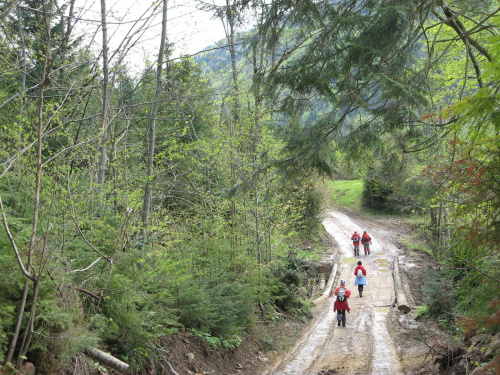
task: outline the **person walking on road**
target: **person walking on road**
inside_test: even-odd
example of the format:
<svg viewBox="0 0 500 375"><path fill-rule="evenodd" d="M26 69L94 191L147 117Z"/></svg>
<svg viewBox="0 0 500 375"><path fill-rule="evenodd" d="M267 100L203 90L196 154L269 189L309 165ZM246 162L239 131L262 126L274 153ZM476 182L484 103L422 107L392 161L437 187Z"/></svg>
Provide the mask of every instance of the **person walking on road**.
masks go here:
<svg viewBox="0 0 500 375"><path fill-rule="evenodd" d="M350 308L348 302L348 298L350 297L351 291L345 287L345 280L340 280L340 286L336 288L334 294L336 295L336 299L334 303L334 312L337 312L337 324L339 327L342 323L342 327L346 327L346 311L350 314Z"/></svg>
<svg viewBox="0 0 500 375"><path fill-rule="evenodd" d="M359 256L359 247L361 239L361 235L356 231L354 231L354 233L351 237L352 242L353 240L354 252L354 256Z"/></svg>
<svg viewBox="0 0 500 375"><path fill-rule="evenodd" d="M368 284L365 277L367 273L365 268L362 266L362 262L358 260L357 265L357 266L354 271L354 275L356 276L355 283L358 287L359 295L362 298L363 288L366 284L366 287Z"/></svg>
<svg viewBox="0 0 500 375"><path fill-rule="evenodd" d="M370 246L372 242L371 243L371 238L365 230L361 238L361 243L363 244L365 255L370 255Z"/></svg>

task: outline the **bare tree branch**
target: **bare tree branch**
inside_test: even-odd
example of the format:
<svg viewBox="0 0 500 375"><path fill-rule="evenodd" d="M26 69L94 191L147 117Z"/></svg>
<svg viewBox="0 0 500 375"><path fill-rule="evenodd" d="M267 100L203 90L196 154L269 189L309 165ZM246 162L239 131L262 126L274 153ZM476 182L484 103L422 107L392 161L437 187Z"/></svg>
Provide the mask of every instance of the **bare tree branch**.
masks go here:
<svg viewBox="0 0 500 375"><path fill-rule="evenodd" d="M20 0L12 0L11 2L6 4L4 7L0 8L0 21L2 21L3 22L8 15L12 9L12 8L16 6L19 1Z"/></svg>
<svg viewBox="0 0 500 375"><path fill-rule="evenodd" d="M35 276L28 272L28 271L25 267L14 239L10 231L2 200L0 195L0 209L2 212L2 218L5 230L10 241L16 256L16 258L24 276L33 281L35 281Z"/></svg>
<svg viewBox="0 0 500 375"><path fill-rule="evenodd" d="M83 269L79 269L70 271L69 273L80 272L84 272L88 270L92 267L103 258L101 257L100 257L93 262L87 267Z"/></svg>

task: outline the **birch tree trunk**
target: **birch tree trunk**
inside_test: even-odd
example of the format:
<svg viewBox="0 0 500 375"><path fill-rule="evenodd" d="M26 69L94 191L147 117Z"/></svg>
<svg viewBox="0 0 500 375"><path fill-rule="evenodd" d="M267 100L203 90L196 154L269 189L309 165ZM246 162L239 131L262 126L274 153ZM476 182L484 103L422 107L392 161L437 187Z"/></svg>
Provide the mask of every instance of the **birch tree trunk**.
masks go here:
<svg viewBox="0 0 500 375"><path fill-rule="evenodd" d="M19 333L21 329L22 319L28 294L29 288L29 279L25 279L25 281L23 289L23 293L20 304L13 336L10 342L9 349L5 361L7 363L12 362L14 351L17 344L17 341L19 337Z"/></svg>
<svg viewBox="0 0 500 375"><path fill-rule="evenodd" d="M18 32L19 32L20 43L21 51L22 63L21 84L20 93L24 93L26 86L26 47L25 42L24 35L21 22L19 22ZM20 98L19 111L19 116L18 123L19 127L22 127L22 124L24 112L24 99L22 94ZM21 21L21 10L22 9L18 8L18 17Z"/></svg>
<svg viewBox="0 0 500 375"><path fill-rule="evenodd" d="M145 238L147 234L148 219L150 210L151 197L152 193L151 184L154 172L153 166L154 162L155 139L156 125L156 117L158 110L158 103L160 99L162 84L163 62L164 59L165 45L167 41L167 0L163 0L162 25L160 48L157 61L156 78L156 86L155 95L150 113L149 120L148 143L148 154L146 178L146 184L144 194L144 198L142 214L142 219L144 234Z"/></svg>
<svg viewBox="0 0 500 375"><path fill-rule="evenodd" d="M229 122L229 144L230 184L231 190L236 184L236 178L235 151L233 143L235 136L235 127L237 131L240 127L240 114L238 74L236 57L235 40L235 11L234 7L230 2L230 0L226 0L225 11L220 13L220 17L223 24L231 60L231 70L232 84L230 94L230 104L232 117ZM234 261L236 254L235 255L237 241L236 230L236 208L235 199L231 198L231 219L232 229L231 238L232 258Z"/></svg>
<svg viewBox="0 0 500 375"><path fill-rule="evenodd" d="M107 124L108 126L107 112L109 100L108 95L109 78L108 67L109 63L108 58L108 43L106 13L106 0L101 0L101 18L102 36L103 44L102 48L103 58L103 83L102 106L101 120L102 122L102 132L100 148L100 156L98 181L101 191L103 190L103 185L105 180L107 157L106 142L107 144Z"/></svg>
<svg viewBox="0 0 500 375"><path fill-rule="evenodd" d="M32 229L29 246L27 268L28 272L31 268L34 272L32 281L33 281L32 303L28 320L25 328L17 362L17 368L21 365L30 345L34 329L34 325L40 280L40 273L36 271L33 262L33 254L38 241L37 235L40 206L41 180L43 163L42 156L43 147L44 113L44 99L45 90L48 84L51 59L51 31L52 13L53 5L51 0L46 7L44 3L43 19L44 19L46 38L43 71L41 79L38 108L38 127L37 132L36 155L35 191L34 202L34 207ZM18 317L22 318L22 314ZM45 241L43 246L45 247Z"/></svg>
<svg viewBox="0 0 500 375"><path fill-rule="evenodd" d="M232 99L231 97L232 105L233 119L238 127L240 120L240 114L239 91L238 74L236 57L235 34L235 11L234 6L230 5L230 0L226 0L226 17L227 21L226 34L231 60L232 86Z"/></svg>

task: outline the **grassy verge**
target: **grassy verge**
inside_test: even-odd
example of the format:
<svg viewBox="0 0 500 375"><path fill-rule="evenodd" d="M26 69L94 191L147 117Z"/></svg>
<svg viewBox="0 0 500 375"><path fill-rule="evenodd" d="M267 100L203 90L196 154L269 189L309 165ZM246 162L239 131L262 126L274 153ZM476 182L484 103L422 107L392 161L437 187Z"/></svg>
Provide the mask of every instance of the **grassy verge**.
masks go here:
<svg viewBox="0 0 500 375"><path fill-rule="evenodd" d="M363 180L338 180L336 181L331 181L325 182L328 193L328 199L332 204L341 206L350 209L361 209L361 201L363 189Z"/></svg>

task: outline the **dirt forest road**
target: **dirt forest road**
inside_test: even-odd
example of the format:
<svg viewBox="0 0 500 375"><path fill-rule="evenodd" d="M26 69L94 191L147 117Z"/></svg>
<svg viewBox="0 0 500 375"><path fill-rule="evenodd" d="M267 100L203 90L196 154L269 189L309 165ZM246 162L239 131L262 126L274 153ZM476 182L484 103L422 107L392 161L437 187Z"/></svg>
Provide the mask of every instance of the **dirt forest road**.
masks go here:
<svg viewBox="0 0 500 375"><path fill-rule="evenodd" d="M337 287L340 279L346 280L347 287L352 292L349 302L351 313L347 315L347 324L345 328L336 326L336 315L333 311L334 297L325 298L316 305L315 318L307 331L291 353L279 364L265 374L270 375L279 375L296 374L301 375L338 374L363 375L367 374L380 375L394 375L406 373L398 358L396 345L391 339L389 332L391 328L387 316L390 309L394 309L393 305L395 298L394 284L392 270L394 259L399 251L394 244L394 232L381 226L359 219L355 221L341 212L334 211L328 213L323 222L324 227L337 243L340 253L337 276L333 288ZM360 251L360 257L354 258L351 236L354 230L360 231L367 230L372 238L371 255L365 256L362 247ZM365 286L362 299L359 296L357 288L354 284L354 269L358 260L362 261L367 271L368 288Z"/></svg>

